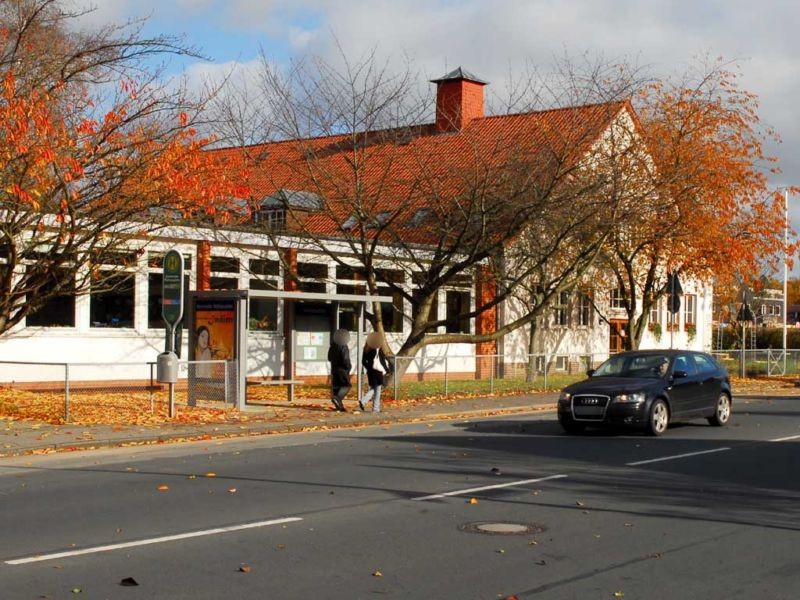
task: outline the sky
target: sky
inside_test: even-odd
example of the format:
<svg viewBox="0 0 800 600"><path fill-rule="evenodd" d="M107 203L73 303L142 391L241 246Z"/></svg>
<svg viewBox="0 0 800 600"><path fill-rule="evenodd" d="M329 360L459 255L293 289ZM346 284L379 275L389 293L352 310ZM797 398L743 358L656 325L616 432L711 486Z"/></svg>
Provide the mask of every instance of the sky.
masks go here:
<svg viewBox="0 0 800 600"><path fill-rule="evenodd" d="M778 157L783 173L771 177L774 186L800 185L800 122L795 108L800 98L800 49L800 2L794 0L538 0L71 0L80 7L93 6L95 10L83 18L89 26L146 17L145 32L184 35L186 43L199 49L209 60L190 59L169 64L171 74L183 73L195 84L207 76L219 76L237 65L244 78L253 67L260 51L279 62L306 55L336 58L338 43L346 56L361 56L372 50L388 60L410 60L417 71L432 79L460 65L500 89L507 77L529 63L547 71L555 56L600 56L633 62L663 74L685 71L697 56L719 56L739 63L743 86L760 97L762 122L776 129L783 143L767 146L770 153ZM792 228L800 231L800 196L789 199Z"/></svg>

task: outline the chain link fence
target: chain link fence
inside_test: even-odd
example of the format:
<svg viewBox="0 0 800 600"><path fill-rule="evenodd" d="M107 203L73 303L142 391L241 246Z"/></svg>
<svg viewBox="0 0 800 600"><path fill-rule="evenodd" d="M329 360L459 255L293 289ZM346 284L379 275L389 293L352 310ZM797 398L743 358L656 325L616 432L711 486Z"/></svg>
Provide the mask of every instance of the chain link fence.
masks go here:
<svg viewBox="0 0 800 600"><path fill-rule="evenodd" d="M115 363L58 363L11 361L0 361L0 416L17 416L51 422L103 422L103 415L114 414L115 422L148 423L147 417L169 413L168 384L156 382L156 363L119 362ZM228 408L236 402L236 361L212 361L179 361L179 375L175 390L175 405L187 409L194 407Z"/></svg>
<svg viewBox="0 0 800 600"><path fill-rule="evenodd" d="M783 349L759 349L745 350L737 349L711 352L717 361L727 369L731 376L746 378L792 376L800 376L800 350L787 350L785 355Z"/></svg>
<svg viewBox="0 0 800 600"><path fill-rule="evenodd" d="M556 390L585 377L588 370L597 366L608 358L609 354L552 354L547 353L524 355L488 355L421 357L395 357L395 372L399 375L393 379L394 397L398 399L424 398L430 396L506 394L547 390Z"/></svg>

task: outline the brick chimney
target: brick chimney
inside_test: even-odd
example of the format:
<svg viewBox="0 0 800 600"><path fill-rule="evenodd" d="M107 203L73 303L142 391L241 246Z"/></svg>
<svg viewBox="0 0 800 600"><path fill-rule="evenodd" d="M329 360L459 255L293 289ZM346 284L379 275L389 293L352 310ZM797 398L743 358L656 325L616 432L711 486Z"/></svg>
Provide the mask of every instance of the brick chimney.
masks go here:
<svg viewBox="0 0 800 600"><path fill-rule="evenodd" d="M436 117L435 127L438 132L447 132L460 131L473 120L484 116L484 95L483 88L487 83L459 67L440 78L430 81L437 84Z"/></svg>

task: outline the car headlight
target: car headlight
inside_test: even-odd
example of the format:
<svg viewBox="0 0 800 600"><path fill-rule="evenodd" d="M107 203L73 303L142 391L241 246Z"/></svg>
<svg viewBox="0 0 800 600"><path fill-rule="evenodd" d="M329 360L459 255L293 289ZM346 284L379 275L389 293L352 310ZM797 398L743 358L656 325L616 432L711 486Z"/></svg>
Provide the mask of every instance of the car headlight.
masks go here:
<svg viewBox="0 0 800 600"><path fill-rule="evenodd" d="M559 401L562 402L568 402L571 398L572 395L570 393L562 391L559 397Z"/></svg>
<svg viewBox="0 0 800 600"><path fill-rule="evenodd" d="M644 402L645 398L645 394L641 392L637 393L633 393L621 394L615 396L614 401L622 403L640 403Z"/></svg>

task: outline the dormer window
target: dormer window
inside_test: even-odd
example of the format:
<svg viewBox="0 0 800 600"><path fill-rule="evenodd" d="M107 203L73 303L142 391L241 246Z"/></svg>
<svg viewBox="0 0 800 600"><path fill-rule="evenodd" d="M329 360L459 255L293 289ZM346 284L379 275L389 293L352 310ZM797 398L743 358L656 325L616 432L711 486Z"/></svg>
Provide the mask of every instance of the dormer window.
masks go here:
<svg viewBox="0 0 800 600"><path fill-rule="evenodd" d="M342 223L341 227L343 231L349 231L353 229L356 225L358 221L355 216L349 216L347 220L343 223Z"/></svg>
<svg viewBox="0 0 800 600"><path fill-rule="evenodd" d="M282 208L273 208L271 209L264 209L257 211L254 215L254 222L265 227L267 229L274 231L279 231L285 229L286 223L286 210Z"/></svg>

